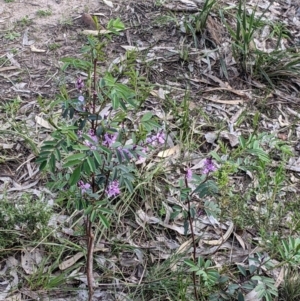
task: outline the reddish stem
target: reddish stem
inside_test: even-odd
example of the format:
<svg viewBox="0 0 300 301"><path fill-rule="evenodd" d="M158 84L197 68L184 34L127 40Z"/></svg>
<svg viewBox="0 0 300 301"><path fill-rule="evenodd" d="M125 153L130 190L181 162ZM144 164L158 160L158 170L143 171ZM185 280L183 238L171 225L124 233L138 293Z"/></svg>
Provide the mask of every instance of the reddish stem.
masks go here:
<svg viewBox="0 0 300 301"><path fill-rule="evenodd" d="M192 222L191 211L190 201L190 197L188 195L187 199L188 207L188 218L191 231L192 240L193 248L193 261L196 265L196 245L194 231ZM200 300L198 298L197 286L196 277L196 273L194 270L192 273L194 288L194 295L196 300ZM186 176L185 178L185 184L187 188L188 186L188 184Z"/></svg>

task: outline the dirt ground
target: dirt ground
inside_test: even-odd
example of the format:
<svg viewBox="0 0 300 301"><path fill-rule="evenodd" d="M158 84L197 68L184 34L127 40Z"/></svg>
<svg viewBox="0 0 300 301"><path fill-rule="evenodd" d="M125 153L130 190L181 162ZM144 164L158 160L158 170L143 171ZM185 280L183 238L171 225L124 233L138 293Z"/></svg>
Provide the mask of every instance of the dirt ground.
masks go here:
<svg viewBox="0 0 300 301"><path fill-rule="evenodd" d="M143 1L139 3L135 1L125 2L121 0L116 1L78 0L16 1L9 3L0 0L0 25L2 36L2 42L0 46L0 55L2 66L0 64L0 99L9 100L16 96L28 100L40 96L50 98L57 92L57 84L64 80L71 82L76 76L71 74L64 79L59 77L60 58L67 56L71 57L77 55L84 42L81 33L83 29L89 29L89 25L83 22L81 16L84 12L97 15L100 25L105 27L110 19L120 17L125 24L130 24L128 29L113 41L111 51L107 54L112 60L125 53L123 46L149 47L149 52L146 56L147 60L152 63L150 70L146 70L148 79L161 84L177 85L177 89L185 89L188 85L195 94L200 88L204 88L208 85L218 86L222 84L215 77L224 77L216 49L220 49L224 62L227 66L228 80L232 88L241 89L247 87L234 65L231 50L226 44L227 38L224 34L224 30L215 16L209 18L206 35L201 38L199 48L206 48L209 52L201 51L194 46L192 36L184 34L182 23L165 21L172 18L172 13L179 11L194 13L202 1L168 1L162 6L155 6L154 1ZM280 19L282 15L293 35L293 44L299 42L300 10L297 5L283 1L282 5L278 3L273 5L270 17L275 21ZM208 71L210 75L209 81L199 78ZM271 46L257 41L257 47L265 48ZM264 8L265 1L261 1ZM292 45L290 41L285 44ZM183 56L188 55L188 59ZM166 26L161 25L165 22Z"/></svg>
<svg viewBox="0 0 300 301"><path fill-rule="evenodd" d="M46 25L51 26L55 26L60 23L68 19L74 19L79 16L84 12L90 12L98 10L101 6L99 1L95 0L38 0L26 1L18 0L9 3L5 3L5 1L1 0L0 4L1 22L3 18L5 21L4 23L6 28L10 27L15 22L20 20L25 17L33 20L33 24L38 30L40 26ZM36 14L40 10L51 10L51 15L47 16L47 18L38 18Z"/></svg>
<svg viewBox="0 0 300 301"><path fill-rule="evenodd" d="M52 96L56 92L52 88L57 80L56 76L59 65L57 60L66 55L71 55L82 46L77 40L78 30L83 29L86 25L81 22L81 16L83 12L90 13L95 12L102 8L103 14L102 21L108 21L111 13L111 8L96 0L75 0L21 1L15 1L10 3L6 3L2 0L0 2L0 27L4 37L0 47L0 54L5 68L5 60L7 53L14 50L13 66L8 69L1 69L1 86L0 97L3 99L10 99L18 94L21 98L29 98L39 95L46 97ZM15 83L16 76L19 80L22 78L21 83Z"/></svg>

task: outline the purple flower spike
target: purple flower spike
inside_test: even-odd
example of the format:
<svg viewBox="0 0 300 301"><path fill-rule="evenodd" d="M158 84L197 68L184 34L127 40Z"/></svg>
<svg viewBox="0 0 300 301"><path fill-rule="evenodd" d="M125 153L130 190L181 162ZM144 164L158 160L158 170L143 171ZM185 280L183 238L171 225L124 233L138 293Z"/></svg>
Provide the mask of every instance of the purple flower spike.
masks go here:
<svg viewBox="0 0 300 301"><path fill-rule="evenodd" d="M160 144L164 144L165 142L165 134L162 132L161 132L157 134L156 137L158 143Z"/></svg>
<svg viewBox="0 0 300 301"><path fill-rule="evenodd" d="M84 83L81 77L78 77L75 85L76 89L78 89L80 91L83 89L84 85Z"/></svg>
<svg viewBox="0 0 300 301"><path fill-rule="evenodd" d="M120 194L119 183L119 182L115 180L116 181L112 181L108 186L105 192L106 192L108 197L114 197Z"/></svg>
<svg viewBox="0 0 300 301"><path fill-rule="evenodd" d="M217 169L215 165L212 160L212 158L207 158L204 163L203 175L204 174L209 174L211 172L215 171Z"/></svg>
<svg viewBox="0 0 300 301"><path fill-rule="evenodd" d="M104 136L103 145L109 147L111 147L116 141L118 134L110 134L106 133Z"/></svg>
<svg viewBox="0 0 300 301"><path fill-rule="evenodd" d="M81 179L77 184L77 185L80 189L82 194L86 193L89 188L90 190L91 185L88 183L84 183Z"/></svg>
<svg viewBox="0 0 300 301"><path fill-rule="evenodd" d="M186 174L186 178L187 180L191 180L192 178L192 174L193 176L192 171L190 168L188 168Z"/></svg>
<svg viewBox="0 0 300 301"><path fill-rule="evenodd" d="M92 129L90 129L88 133L89 137L96 143L98 143L98 137L96 135L94 130Z"/></svg>
<svg viewBox="0 0 300 301"><path fill-rule="evenodd" d="M156 146L158 144L164 144L165 142L165 135L162 131L160 132L155 135L153 135L147 138L146 141L147 144L151 144L152 146Z"/></svg>

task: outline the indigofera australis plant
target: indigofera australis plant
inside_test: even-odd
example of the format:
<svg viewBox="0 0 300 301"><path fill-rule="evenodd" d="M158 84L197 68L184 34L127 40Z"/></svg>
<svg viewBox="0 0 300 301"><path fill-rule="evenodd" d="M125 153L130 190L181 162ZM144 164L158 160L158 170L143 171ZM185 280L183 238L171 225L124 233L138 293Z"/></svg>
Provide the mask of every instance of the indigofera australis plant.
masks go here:
<svg viewBox="0 0 300 301"><path fill-rule="evenodd" d="M85 225L87 240L87 276L89 292L89 300L92 300L94 284L93 273L93 251L95 239L92 227L93 222L101 221L104 227L109 227L110 201L120 196L124 190L133 193L137 172L137 164L143 163L152 149L164 144L166 138L165 133L156 122L152 113L145 113L139 123L144 132L139 136L132 131L133 125L125 125L126 112L137 107L134 98L134 92L127 86L118 82L111 74L107 73L100 77L98 64L103 58L103 45L94 39L88 37L88 45L85 49L85 53L89 53L90 60L65 59L65 67L71 66L80 67L88 74L86 82L82 77L78 77L75 84L77 96L71 100L65 89L56 104L63 104L63 119L56 124L51 117L49 121L55 129L51 135L51 139L44 141L37 161L40 165L40 169L55 174L59 170L67 175L68 181L64 189L77 189L76 209L83 210L85 217Z"/></svg>
<svg viewBox="0 0 300 301"><path fill-rule="evenodd" d="M51 173L52 179L57 174L64 174L66 179L65 185L59 184L60 189L75 191L75 209L83 211L85 218L85 231L87 242L87 267L86 271L89 293L89 300L92 300L94 288L96 284L93 275L93 253L95 241L95 234L93 230L93 223L100 222L107 229L110 225L110 216L112 212L113 199L120 198L127 193L134 193L140 174L139 165L147 160L152 151L162 147L166 144L167 134L163 125L159 125L151 112L147 112L140 118L138 128L126 115L140 109L139 105L135 99L135 93L130 87L117 81L110 73L101 74L99 70L99 64L104 58L103 48L104 44L93 38L88 37L88 45L83 48L87 60L79 59L65 58L63 69L74 67L83 71L87 74L86 79L78 75L74 83L76 92L75 97L70 97L65 88L61 89L61 94L53 105L62 105L62 119L54 123L55 118L49 117L48 121L54 128L50 139L44 141L37 161L40 165L40 169ZM206 159L203 173L207 175L195 181L201 184L193 191L189 191L187 184L192 178L192 170L188 169L182 188L182 195L188 203L189 210L186 215L186 231L189 226L192 232L193 207L191 209L189 198L195 193L202 197L216 190L212 181L208 179L208 174L216 169L211 159ZM195 292L196 297L196 280L194 276ZM207 204L207 210L211 207Z"/></svg>

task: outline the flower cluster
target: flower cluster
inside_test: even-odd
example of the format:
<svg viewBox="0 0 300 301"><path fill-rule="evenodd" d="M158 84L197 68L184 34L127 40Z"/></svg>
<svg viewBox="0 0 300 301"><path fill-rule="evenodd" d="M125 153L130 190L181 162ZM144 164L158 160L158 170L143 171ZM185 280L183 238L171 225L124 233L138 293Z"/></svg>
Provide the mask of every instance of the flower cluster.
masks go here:
<svg viewBox="0 0 300 301"><path fill-rule="evenodd" d="M83 132L82 130L78 130L77 133L78 137L80 137L81 139Z"/></svg>
<svg viewBox="0 0 300 301"><path fill-rule="evenodd" d="M103 145L109 147L110 147L115 143L118 136L117 132L116 134L110 134L106 133L104 136Z"/></svg>
<svg viewBox="0 0 300 301"><path fill-rule="evenodd" d="M209 174L211 172L215 171L217 168L212 160L212 158L206 158L204 162L204 164L202 172L204 174ZM185 176L186 180L190 181L192 178L193 174L191 169L189 168L187 168Z"/></svg>
<svg viewBox="0 0 300 301"><path fill-rule="evenodd" d="M217 169L215 165L212 160L212 158L207 158L204 163L204 168L202 172L204 173L202 174L209 174L211 172L215 171Z"/></svg>
<svg viewBox="0 0 300 301"><path fill-rule="evenodd" d="M192 179L193 174L191 169L189 167L186 172L186 178L188 181Z"/></svg>
<svg viewBox="0 0 300 301"><path fill-rule="evenodd" d="M165 134L161 131L157 133L146 138L146 140L139 145L128 145L124 146L116 145L116 149L119 153L123 159L129 160L133 159L138 164L142 163L146 160L146 156L149 150L149 148L157 146L165 143ZM118 133L104 133L102 141L99 142L99 138L96 134L96 132L94 129L90 129L86 135L89 137L84 139L84 133L82 130L78 130L77 134L79 138L82 138L83 144L87 146L94 151L99 149L99 143L102 143L103 146L110 148L116 143L118 137ZM115 197L120 194L119 182L115 180L111 182L106 186L105 192L109 198L111 197ZM83 194L90 188L90 184L79 181L78 186ZM83 86L81 81L77 81L77 88L83 87ZM186 176L191 177L191 174Z"/></svg>
<svg viewBox="0 0 300 301"><path fill-rule="evenodd" d="M149 137L146 139L146 143L152 145L152 146L156 146L160 144L164 144L165 142L165 134L161 131L159 132L155 135L153 135Z"/></svg>
<svg viewBox="0 0 300 301"><path fill-rule="evenodd" d="M80 189L82 194L86 193L88 189L92 188L90 187L92 186L88 183L84 183L81 179L77 184L77 185Z"/></svg>
<svg viewBox="0 0 300 301"><path fill-rule="evenodd" d="M138 155L138 163L142 163L145 162L147 153L148 153L149 149L149 147L147 146L154 147L161 145L165 143L165 135L162 130L156 134L150 136L146 138L145 142L140 145L140 149L138 150L144 155Z"/></svg>
<svg viewBox="0 0 300 301"><path fill-rule="evenodd" d="M78 99L80 103L84 103L85 98L84 97L82 94L82 90L84 87L84 82L82 78L80 77L78 77L76 82L75 85L76 89L79 90L80 94L78 97Z"/></svg>
<svg viewBox="0 0 300 301"><path fill-rule="evenodd" d="M106 192L107 196L110 197L114 197L120 194L119 182L116 180L111 182L110 182L105 192Z"/></svg>
<svg viewBox="0 0 300 301"><path fill-rule="evenodd" d="M78 77L76 82L75 84L76 90L77 88L80 92L81 93L84 86L84 83L81 77Z"/></svg>

